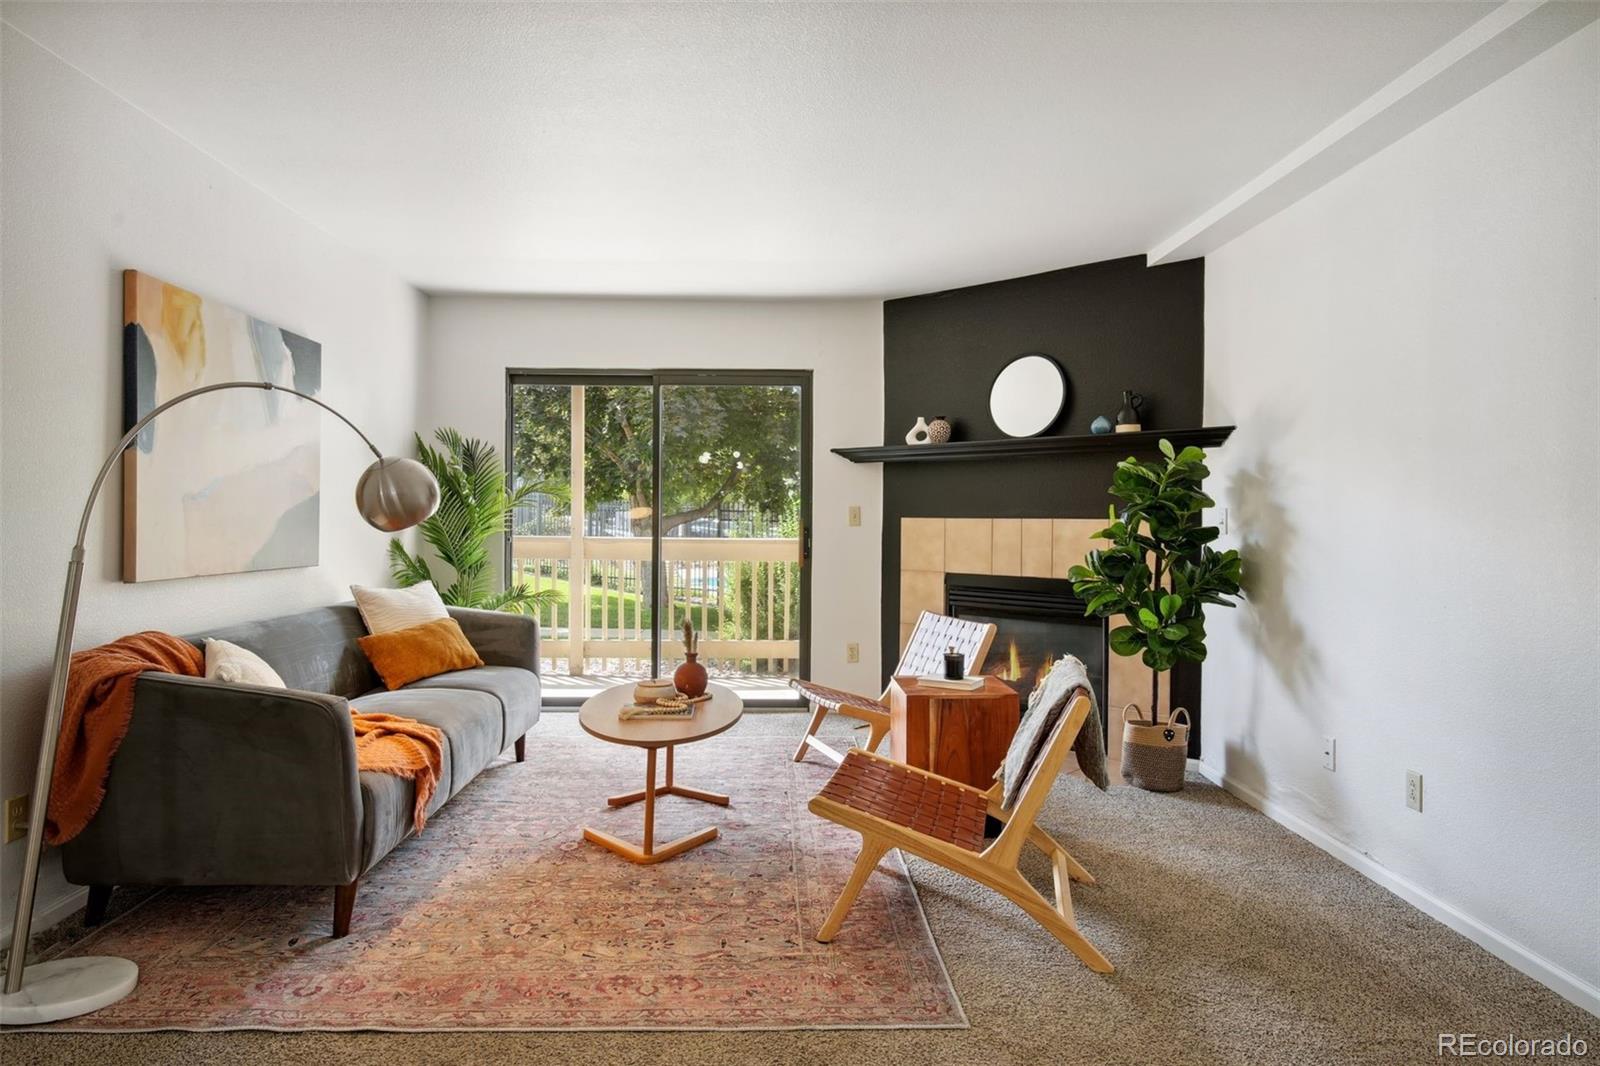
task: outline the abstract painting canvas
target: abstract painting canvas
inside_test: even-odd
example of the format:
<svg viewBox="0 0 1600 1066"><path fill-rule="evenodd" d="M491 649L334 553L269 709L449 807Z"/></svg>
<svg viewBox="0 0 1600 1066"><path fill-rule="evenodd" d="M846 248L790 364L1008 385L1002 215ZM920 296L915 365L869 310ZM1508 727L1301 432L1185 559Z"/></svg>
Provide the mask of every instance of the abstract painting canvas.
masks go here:
<svg viewBox="0 0 1600 1066"><path fill-rule="evenodd" d="M316 565L319 557L319 516L321 409L297 397L263 390L223 390L179 404L145 428L124 455L123 581L133 582ZM156 406L190 389L226 381L266 381L316 396L321 386L321 346L316 342L146 274L131 270L124 272L124 429Z"/></svg>

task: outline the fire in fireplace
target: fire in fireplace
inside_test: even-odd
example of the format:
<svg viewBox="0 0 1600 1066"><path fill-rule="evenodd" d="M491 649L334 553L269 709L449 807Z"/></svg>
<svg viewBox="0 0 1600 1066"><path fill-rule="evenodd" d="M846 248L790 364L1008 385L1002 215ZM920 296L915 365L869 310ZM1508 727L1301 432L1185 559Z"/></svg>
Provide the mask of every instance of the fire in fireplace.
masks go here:
<svg viewBox="0 0 1600 1066"><path fill-rule="evenodd" d="M946 612L954 617L996 623L998 632L980 672L1000 678L1017 691L1025 708L1030 693L1042 682L1053 664L1063 655L1072 655L1084 662L1100 706L1106 706L1107 650L1105 624L1102 619L1084 616L1084 602L1075 595L1069 580L951 573L945 576Z"/></svg>

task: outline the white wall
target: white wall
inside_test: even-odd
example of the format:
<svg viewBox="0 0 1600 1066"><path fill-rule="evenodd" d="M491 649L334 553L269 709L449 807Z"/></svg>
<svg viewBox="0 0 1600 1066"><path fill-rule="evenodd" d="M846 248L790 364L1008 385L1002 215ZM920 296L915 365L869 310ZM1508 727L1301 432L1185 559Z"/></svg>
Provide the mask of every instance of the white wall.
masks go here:
<svg viewBox="0 0 1600 1066"><path fill-rule="evenodd" d="M857 691L877 691L881 540L881 477L878 465L854 465L829 453L829 448L877 441L882 419L882 306L877 301L744 301L437 296L429 299L426 376L420 410L425 434L445 424L501 445L505 434L504 396L506 368L541 369L781 368L814 370L812 677ZM862 525L847 527L847 508L854 503L862 507ZM845 644L860 643L861 662L845 663Z"/></svg>
<svg viewBox="0 0 1600 1066"><path fill-rule="evenodd" d="M218 163L7 26L3 31L3 222L0 235L5 260L0 375L0 789L0 797L29 792L64 573L83 498L104 455L121 434L121 269L133 266L249 311L323 343L325 398L350 416L381 448L407 451L415 419L422 299L412 288L325 235ZM337 601L351 582L384 582L386 538L365 526L346 501L369 457L357 438L330 419L323 435L321 565L315 568L133 585L120 584L120 493L114 477L92 523L76 645L81 648L145 627L185 632ZM42 927L75 900L48 852L35 927ZM20 840L3 848L4 926L9 929L23 847Z"/></svg>
<svg viewBox="0 0 1600 1066"><path fill-rule="evenodd" d="M1212 652L1205 671L1205 760L1240 792L1591 1010L1600 1010L1600 627L1597 623L1600 473L1596 130L1600 120L1600 27L1590 26L1207 259L1207 423L1240 427L1215 460L1214 495L1231 510L1233 541L1245 551L1250 605L1211 613ZM1424 811L1404 805L1405 770L1424 774ZM1337 770L1321 768L1321 737L1337 737Z"/></svg>

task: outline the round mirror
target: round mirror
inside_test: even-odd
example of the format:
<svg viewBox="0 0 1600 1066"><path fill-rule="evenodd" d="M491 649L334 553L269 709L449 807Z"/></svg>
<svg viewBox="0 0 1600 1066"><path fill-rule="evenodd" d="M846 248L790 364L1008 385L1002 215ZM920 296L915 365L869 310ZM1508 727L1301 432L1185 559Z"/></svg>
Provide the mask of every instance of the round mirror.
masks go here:
<svg viewBox="0 0 1600 1066"><path fill-rule="evenodd" d="M1067 386L1065 374L1053 359L1040 353L1029 353L1017 357L1003 368L992 384L990 403L992 420L1001 431L1010 437L1028 437L1044 432L1060 415L1065 405Z"/></svg>

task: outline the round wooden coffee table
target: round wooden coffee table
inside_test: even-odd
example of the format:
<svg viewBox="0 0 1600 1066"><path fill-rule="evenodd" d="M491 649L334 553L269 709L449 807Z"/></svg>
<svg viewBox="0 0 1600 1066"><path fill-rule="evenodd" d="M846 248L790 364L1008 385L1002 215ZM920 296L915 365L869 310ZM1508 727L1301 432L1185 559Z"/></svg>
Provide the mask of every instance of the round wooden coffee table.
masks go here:
<svg viewBox="0 0 1600 1066"><path fill-rule="evenodd" d="M700 741L728 730L743 714L743 701L732 691L715 683L707 686L712 699L696 704L693 717L679 718L618 720L618 711L633 701L633 683L611 687L584 702L579 715L579 724L590 735L610 743L646 749L646 784L643 790L610 797L606 802L616 808L644 800L643 845L638 847L611 834L584 826L584 838L636 863L649 864L663 861L717 838L719 829L711 826L659 847L654 844L654 809L657 795L673 795L723 806L729 805L729 796L676 785L674 781L674 747ZM665 784L656 786L657 750L665 748Z"/></svg>

